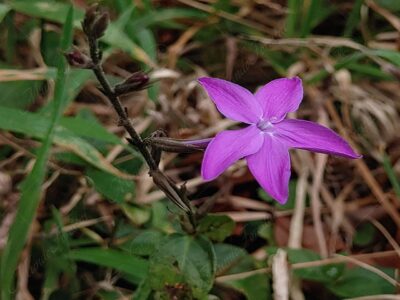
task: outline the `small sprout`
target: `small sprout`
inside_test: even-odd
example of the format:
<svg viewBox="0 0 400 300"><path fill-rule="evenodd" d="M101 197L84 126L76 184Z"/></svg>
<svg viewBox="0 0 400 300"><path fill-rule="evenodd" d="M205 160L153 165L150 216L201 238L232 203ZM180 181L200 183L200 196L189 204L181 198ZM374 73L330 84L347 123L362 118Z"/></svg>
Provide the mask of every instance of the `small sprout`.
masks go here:
<svg viewBox="0 0 400 300"><path fill-rule="evenodd" d="M83 53L79 50L77 49L72 50L72 51L64 53L65 56L70 66L71 66L84 69L91 69L95 66L90 58L90 57Z"/></svg>

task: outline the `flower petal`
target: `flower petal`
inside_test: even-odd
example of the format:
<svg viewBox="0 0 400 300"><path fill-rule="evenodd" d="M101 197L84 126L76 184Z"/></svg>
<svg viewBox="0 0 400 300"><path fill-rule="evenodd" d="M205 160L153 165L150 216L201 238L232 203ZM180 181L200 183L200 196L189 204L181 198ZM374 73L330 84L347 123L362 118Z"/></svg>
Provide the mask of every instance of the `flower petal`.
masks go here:
<svg viewBox="0 0 400 300"><path fill-rule="evenodd" d="M255 95L263 110L263 118L267 120L276 121L282 120L288 112L292 112L297 110L303 97L303 91L302 82L299 76L291 79L287 78L282 78L274 80L265 85L256 92Z"/></svg>
<svg viewBox="0 0 400 300"><path fill-rule="evenodd" d="M266 192L280 203L285 204L288 198L288 185L291 172L290 167L290 158L287 146L278 139L266 134L264 136L264 143L258 152L247 157L248 167L255 178Z"/></svg>
<svg viewBox="0 0 400 300"><path fill-rule="evenodd" d="M201 169L202 177L206 180L212 180L218 176L233 163L242 158L258 151L263 143L263 137L259 130L253 125L239 130L229 130L218 133L215 138L211 141L206 150L204 156Z"/></svg>
<svg viewBox="0 0 400 300"><path fill-rule="evenodd" d="M330 154L351 158L360 158L361 156L355 153L348 143L340 136L330 129L313 122L304 120L288 119L274 125L276 129L276 134L280 136L289 147L303 149L315 152Z"/></svg>
<svg viewBox="0 0 400 300"><path fill-rule="evenodd" d="M246 89L236 84L221 79L204 77L197 79L206 90L211 99L216 105L218 110L225 116L231 119L250 124L255 123L262 117L262 109L252 93L251 93Z"/></svg>

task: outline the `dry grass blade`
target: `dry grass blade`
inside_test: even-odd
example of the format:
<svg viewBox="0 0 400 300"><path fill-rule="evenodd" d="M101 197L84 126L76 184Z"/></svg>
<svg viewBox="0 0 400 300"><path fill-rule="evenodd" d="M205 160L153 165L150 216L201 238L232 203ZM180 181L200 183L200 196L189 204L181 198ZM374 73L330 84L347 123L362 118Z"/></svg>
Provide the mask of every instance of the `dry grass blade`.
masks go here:
<svg viewBox="0 0 400 300"><path fill-rule="evenodd" d="M273 294L274 300L289 300L289 273L287 259L287 255L285 251L279 248L277 252L274 256L272 262L273 289Z"/></svg>
<svg viewBox="0 0 400 300"><path fill-rule="evenodd" d="M396 241L390 234L383 225L379 222L373 219L371 219L370 222L382 233L392 246L394 248L400 258L400 247L398 243Z"/></svg>
<svg viewBox="0 0 400 300"><path fill-rule="evenodd" d="M367 0L366 3L369 7L381 15L386 19L387 19L390 24L399 32L400 32L400 19L393 14L389 11L376 4L375 2L371 0Z"/></svg>
<svg viewBox="0 0 400 300"><path fill-rule="evenodd" d="M51 70L50 69L45 67L41 67L41 68L32 69L28 70L22 70L4 69L0 70L0 82L16 81L20 81L41 80L49 79L49 75L53 75L51 77L55 77L55 70L53 70L54 74L51 74Z"/></svg>
<svg viewBox="0 0 400 300"><path fill-rule="evenodd" d="M363 178L373 193L386 211L391 217L396 224L399 229L400 227L400 216L397 210L394 206L388 199L382 190L379 184L374 177L366 164L362 159L359 159L354 162L358 169L360 174ZM330 115L342 136L356 149L357 149L347 133L331 101L327 101L326 106Z"/></svg>

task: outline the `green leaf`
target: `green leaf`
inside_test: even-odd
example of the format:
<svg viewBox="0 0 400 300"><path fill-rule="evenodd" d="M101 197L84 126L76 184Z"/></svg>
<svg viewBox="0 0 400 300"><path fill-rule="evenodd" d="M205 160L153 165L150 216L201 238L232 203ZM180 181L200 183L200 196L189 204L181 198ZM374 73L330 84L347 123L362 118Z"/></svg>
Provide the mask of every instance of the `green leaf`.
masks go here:
<svg viewBox="0 0 400 300"><path fill-rule="evenodd" d="M355 267L357 268L348 269L338 280L331 284L327 285L328 289L338 296L342 298L348 298L368 296L374 295L391 294L395 293L396 289L393 285L386 280L380 276L370 271L359 267ZM390 269L386 268L381 270L394 279L394 269Z"/></svg>
<svg viewBox="0 0 400 300"><path fill-rule="evenodd" d="M287 210L294 209L295 204L296 186L297 182L295 180L291 180L289 183L289 195L288 199L286 203L282 205L280 204L269 195L261 188L258 189L258 194L261 199L276 206L277 210Z"/></svg>
<svg viewBox="0 0 400 300"><path fill-rule="evenodd" d="M376 55L386 59L397 66L400 67L400 54L398 51L394 51L390 50L381 49L379 50L375 50L370 52L374 55Z"/></svg>
<svg viewBox="0 0 400 300"><path fill-rule="evenodd" d="M0 82L0 86L1 94L0 104L2 107L19 108L25 108L32 104L37 97L40 89L43 83L40 81L9 81L7 82Z"/></svg>
<svg viewBox="0 0 400 300"><path fill-rule="evenodd" d="M93 75L89 70L75 69L69 69L66 75L65 84L67 88L66 93L67 96L65 101L62 104L62 110L65 110L68 106L76 97L83 87L84 85ZM49 102L47 105L40 109L40 113L45 117L48 113L52 111L54 102Z"/></svg>
<svg viewBox="0 0 400 300"><path fill-rule="evenodd" d="M183 284L188 291L188 294L197 299L202 299L206 297L213 284L213 280L215 272L215 255L212 244L206 239L200 236L196 237L174 234L164 238L156 252L151 256L149 272L152 276L148 279L152 288L160 293L165 293L165 289L168 285Z"/></svg>
<svg viewBox="0 0 400 300"><path fill-rule="evenodd" d="M385 153L383 156L383 166L391 184L395 192L396 196L400 199L400 180L397 176L390 161L390 157Z"/></svg>
<svg viewBox="0 0 400 300"><path fill-rule="evenodd" d="M345 266L344 264L334 264L318 267L311 267L293 270L294 274L300 278L314 281L327 283L333 281L337 278L343 273ZM320 255L310 250L306 249L285 249L288 255L288 259L291 264L316 261L322 260L321 259ZM275 254L277 249L273 247L268 247L266 251L270 254Z"/></svg>
<svg viewBox="0 0 400 300"><path fill-rule="evenodd" d="M364 1L365 0L356 0L354 4L351 12L347 20L343 35L345 37L350 37L352 34L356 26L360 25L361 12L361 8Z"/></svg>
<svg viewBox="0 0 400 300"><path fill-rule="evenodd" d="M2 22L4 18L10 10L12 8L9 5L5 4L0 4L0 22Z"/></svg>
<svg viewBox="0 0 400 300"><path fill-rule="evenodd" d="M54 22L63 23L64 21L68 5L64 3L57 2L39 1L26 0L20 1L20 0L9 3L13 9L19 12L35 17L40 18ZM144 50L137 45L114 23L110 23L102 40L111 46L116 47L128 52L135 58L154 67L154 62L149 57ZM78 28L82 27L80 23L85 13L79 9L75 9L74 27Z"/></svg>
<svg viewBox="0 0 400 300"><path fill-rule="evenodd" d="M316 27L319 24L332 13L333 9L328 1L324 0L313 0L309 1L305 1L304 4L307 6L302 10L306 12L302 19L300 33L300 37L307 37L311 33L312 29Z"/></svg>
<svg viewBox="0 0 400 300"><path fill-rule="evenodd" d="M102 155L98 150L85 140L76 135L66 128L56 124L53 134L54 134L53 142L58 145L76 154L90 164L102 170L123 178L129 177L129 175L122 172L116 168L102 156ZM41 114L37 114L9 108L0 108L0 128L6 130L22 133L38 139L44 139L46 136L46 128L50 125L50 120L42 117ZM117 143L116 139L112 138L108 135L104 134L104 129L94 135L99 139L109 142L113 140ZM66 120L64 124L76 130L79 128L73 128L69 121ZM80 133L82 134L88 134L88 130L90 133L90 126ZM81 126L85 124L84 122L80 122Z"/></svg>
<svg viewBox="0 0 400 300"><path fill-rule="evenodd" d="M164 236L164 234L159 231L153 230L146 230L141 233L130 243L129 248L130 253L137 255L144 256L148 256L153 254L157 249L159 244L162 240Z"/></svg>
<svg viewBox="0 0 400 300"><path fill-rule="evenodd" d="M69 9L69 5L65 3L56 2L52 1L51 2L47 1L27 0L18 0L14 1L10 1L9 5L15 10L21 13L34 17L40 18L54 22L61 23L63 24L66 19L67 13ZM74 9L73 16L74 16L73 23L77 25L78 20L82 19L84 15L84 11L73 8Z"/></svg>
<svg viewBox="0 0 400 300"><path fill-rule="evenodd" d="M116 176L107 172L95 169L89 168L85 174L91 179L95 189L101 194L108 199L115 202L120 203L134 199L135 187L133 180L125 179Z"/></svg>
<svg viewBox="0 0 400 300"><path fill-rule="evenodd" d="M146 28L155 24L176 19L182 19L186 18L191 19L202 19L206 18L208 14L207 14L196 9L184 8L166 8L162 9L152 10L148 13L134 19L128 26L137 30L142 28Z"/></svg>
<svg viewBox="0 0 400 300"><path fill-rule="evenodd" d="M265 274L256 274L251 276L250 276L243 279L232 281L225 282L224 284L231 286L238 290L247 297L245 299L254 300L272 300L272 292L268 276Z"/></svg>
<svg viewBox="0 0 400 300"><path fill-rule="evenodd" d="M345 265L343 264L333 264L325 266L317 267L312 267L301 269L294 270L294 274L300 278L305 279L322 282L330 282L340 276L343 272ZM288 259L291 264L321 260L321 257L316 253L310 250L306 249L287 249Z"/></svg>
<svg viewBox="0 0 400 300"><path fill-rule="evenodd" d="M125 215L130 219L132 223L138 226L140 226L146 223L150 220L151 216L151 212L149 208L128 203L122 203L121 207Z"/></svg>
<svg viewBox="0 0 400 300"><path fill-rule="evenodd" d="M214 244L214 250L216 255L217 267L217 274L226 274L229 269L238 263L242 260L247 256L248 256L247 252L243 249L239 247L233 245L227 244Z"/></svg>
<svg viewBox="0 0 400 300"><path fill-rule="evenodd" d="M65 88L66 66L63 58L60 54L54 97L54 108L49 125L47 129L43 143L39 151L34 167L21 186L21 197L19 201L14 223L11 226L9 233L8 239L1 258L0 278L2 283L1 296L1 300L8 300L12 298L14 276L20 254L23 249L30 226L34 218L41 198L42 188L41 186L46 176L46 166L50 154L50 150L54 136L57 123L61 117L63 104L65 100ZM61 50L66 50L71 46L73 29L72 30L73 11L71 7L68 12L63 32L61 44Z"/></svg>
<svg viewBox="0 0 400 300"><path fill-rule="evenodd" d="M135 58L144 63L150 66L154 66L155 64L144 50L135 43L121 30L114 24L110 23L106 31L104 36L102 37L102 41L103 41L111 45L111 46L119 48L131 54Z"/></svg>
<svg viewBox="0 0 400 300"><path fill-rule="evenodd" d="M104 142L117 145L123 145L121 139L114 134L110 132L106 129L96 120L87 120L80 117L65 117L60 120L60 125L80 137L86 138L93 139Z"/></svg>
<svg viewBox="0 0 400 300"><path fill-rule="evenodd" d="M376 3L381 6L387 9L392 11L393 12L399 12L400 10L400 1L396 0L376 0Z"/></svg>
<svg viewBox="0 0 400 300"><path fill-rule="evenodd" d="M111 249L95 248L82 248L80 249L71 250L69 254L70 258L77 261L83 261L89 263L95 264L100 266L105 267L111 268L117 271L122 272L127 274L138 282L143 279L144 279L147 274L148 268L148 262L144 259L129 254L121 251Z"/></svg>
<svg viewBox="0 0 400 300"><path fill-rule="evenodd" d="M287 37L291 37L295 36L297 31L298 31L299 25L299 20L301 17L301 8L303 4L303 0L288 0L288 5L287 3L288 8L287 11L288 11L286 19L285 30L286 28L285 36Z"/></svg>
<svg viewBox="0 0 400 300"><path fill-rule="evenodd" d="M371 243L375 237L375 236L377 232L376 228L370 223L365 223L358 226L354 237L353 238L353 243L358 246L365 246Z"/></svg>
<svg viewBox="0 0 400 300"><path fill-rule="evenodd" d="M235 226L235 222L229 217L225 215L215 215L209 214L201 219L198 225L198 232L206 236L210 239L217 242L221 242L227 237L231 234Z"/></svg>

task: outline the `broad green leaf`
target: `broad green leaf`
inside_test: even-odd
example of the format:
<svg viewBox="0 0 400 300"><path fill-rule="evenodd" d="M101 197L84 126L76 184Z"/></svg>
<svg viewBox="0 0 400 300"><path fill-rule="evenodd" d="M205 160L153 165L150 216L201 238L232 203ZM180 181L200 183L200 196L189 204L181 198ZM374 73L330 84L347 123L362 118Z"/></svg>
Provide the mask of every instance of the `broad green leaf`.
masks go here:
<svg viewBox="0 0 400 300"><path fill-rule="evenodd" d="M343 273L345 266L344 264L334 264L318 267L311 267L293 270L294 274L300 278L314 281L327 283L331 282L337 278ZM306 249L285 249L288 255L288 259L291 264L307 262L322 260L321 259L320 255L310 250ZM266 251L270 254L275 254L277 248L272 247L268 247Z"/></svg>
<svg viewBox="0 0 400 300"><path fill-rule="evenodd" d="M243 249L239 247L233 245L227 244L214 244L214 250L216 255L217 267L217 274L230 274L229 270L235 265L241 261L247 256L248 256L247 252Z"/></svg>
<svg viewBox="0 0 400 300"><path fill-rule="evenodd" d="M329 265L320 267L313 267L301 269L294 270L294 274L301 278L306 279L323 282L329 282L335 279L340 276L343 272L344 268L344 264L333 264ZM287 249L288 259L291 264L303 262L308 262L317 260L321 260L321 257L316 253L310 250L306 249Z"/></svg>
<svg viewBox="0 0 400 300"><path fill-rule="evenodd" d="M111 133L100 124L97 120L91 121L84 119L80 117L63 117L60 122L60 126L64 127L76 135L83 138L87 138L104 142L117 145L119 144L122 145L121 139L112 133Z"/></svg>
<svg viewBox="0 0 400 300"><path fill-rule="evenodd" d="M227 237L232 234L233 228L234 230L235 225L234 221L229 217L224 215L215 215L209 214L201 219L199 223L197 228L198 232L206 236L210 239L217 242L221 242Z"/></svg>
<svg viewBox="0 0 400 300"><path fill-rule="evenodd" d="M161 294L165 293L165 289L168 285L183 284L187 290L187 294L196 299L202 299L206 297L212 286L215 272L215 255L212 244L206 239L200 236L196 237L186 236L178 234L174 234L167 237L159 244L159 248L151 257L150 262L149 273L151 276L149 280L152 288Z"/></svg>
<svg viewBox="0 0 400 300"><path fill-rule="evenodd" d="M66 65L63 57L60 56L54 96L54 110L52 114L50 122L46 130L43 143L39 150L36 161L31 172L26 178L21 186L21 197L19 201L14 223L11 225L7 242L1 257L0 280L2 284L1 295L1 300L8 300L12 298L14 276L20 255L23 249L30 226L34 218L41 198L42 188L41 186L46 176L46 167L49 156L53 138L54 138L56 126L62 115L62 105L65 100L65 91ZM69 48L72 42L72 38L73 30L72 26L73 18L73 11L71 7L68 12L63 32L63 37L61 43L61 50L65 50Z"/></svg>
<svg viewBox="0 0 400 300"><path fill-rule="evenodd" d="M1 92L0 101L0 107L20 108L22 109L27 107L32 104L39 94L39 91L43 83L40 81L10 81L6 82L0 82L0 88Z"/></svg>
<svg viewBox="0 0 400 300"><path fill-rule="evenodd" d="M133 180L120 178L110 173L95 169L89 168L86 173L86 174L91 180L96 190L97 191L109 200L119 203L123 203L125 201L132 200L134 196L135 190L135 185Z"/></svg>
<svg viewBox="0 0 400 300"><path fill-rule="evenodd" d="M346 270L343 275L334 282L327 285L328 289L341 298L348 298L368 296L377 295L387 294L391 294L395 293L396 289L393 285L386 280L380 276L368 270L358 267ZM381 270L394 279L394 269L390 269L386 268Z"/></svg>
<svg viewBox="0 0 400 300"><path fill-rule="evenodd" d="M245 278L233 281L230 281L223 283L233 287L238 290L244 295L245 295L247 300L272 300L272 293L270 284L270 280L266 274L256 274Z"/></svg>
<svg viewBox="0 0 400 300"><path fill-rule="evenodd" d="M105 159L105 157L94 147L83 139L71 133L67 128L57 127L57 134L54 139L55 143L72 152L76 154L89 163L97 168L110 173L116 176L123 178L130 178L130 175L122 172Z"/></svg>
<svg viewBox="0 0 400 300"><path fill-rule="evenodd" d="M121 206L122 210L127 217L129 218L132 223L138 226L140 226L146 223L150 220L151 216L151 212L149 208L147 207L140 206L131 204L132 203L122 203Z"/></svg>
<svg viewBox="0 0 400 300"><path fill-rule="evenodd" d="M128 253L116 250L111 249L95 248L81 248L79 249L71 250L69 254L70 258L77 261L81 261L98 265L99 266L111 268L117 271L125 273L139 282L146 276L148 269L148 262L144 259L135 256Z"/></svg>
<svg viewBox="0 0 400 300"><path fill-rule="evenodd" d="M152 255L157 249L159 244L162 240L164 236L164 234L159 231L153 230L146 230L141 233L130 242L130 244L126 246L129 247L129 252L135 255L146 256Z"/></svg>
<svg viewBox="0 0 400 300"><path fill-rule="evenodd" d="M85 84L93 75L90 70L74 69L69 69L66 75L66 79L65 84L67 88L66 93L66 100L63 102L62 107L63 111L66 110L70 103L74 100ZM40 109L40 113L43 114L43 117L53 109L54 102L49 102L48 104Z"/></svg>

